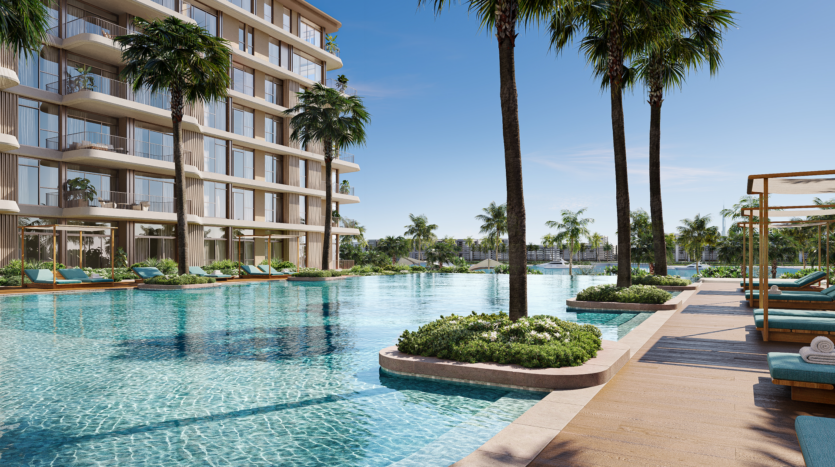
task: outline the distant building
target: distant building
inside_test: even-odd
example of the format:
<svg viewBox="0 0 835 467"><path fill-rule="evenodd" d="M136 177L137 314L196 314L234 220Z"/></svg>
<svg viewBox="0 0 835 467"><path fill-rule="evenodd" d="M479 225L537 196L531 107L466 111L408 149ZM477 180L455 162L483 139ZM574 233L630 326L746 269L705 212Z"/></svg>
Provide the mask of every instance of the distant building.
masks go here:
<svg viewBox="0 0 835 467"><path fill-rule="evenodd" d="M504 247L500 249L497 259L495 249L488 251L481 251L479 241L471 248L466 244L466 239L455 239L456 245L460 248L459 255L469 261L481 261L487 259L492 259L502 261L508 261L507 243L507 239L502 240ZM604 247L608 242L608 237L604 237L601 246L597 250L585 248L573 255L574 261L593 261L599 258L602 261L613 261L616 257L616 247L612 246L610 251L606 252ZM547 248L538 243L536 251L527 251L527 257L528 261L551 261L564 258L568 261L569 249ZM418 259L420 253L414 249L410 252L409 257ZM370 248L376 247L378 239L367 240ZM421 254L425 255L425 246Z"/></svg>

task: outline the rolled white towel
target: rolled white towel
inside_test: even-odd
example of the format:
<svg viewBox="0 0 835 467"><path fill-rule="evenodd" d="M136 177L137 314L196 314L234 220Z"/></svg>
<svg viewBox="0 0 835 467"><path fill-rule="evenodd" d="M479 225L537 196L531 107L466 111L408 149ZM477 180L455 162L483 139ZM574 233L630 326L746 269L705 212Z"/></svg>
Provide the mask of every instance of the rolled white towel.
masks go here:
<svg viewBox="0 0 835 467"><path fill-rule="evenodd" d="M772 285L772 286L768 291L768 293L774 295L778 295L782 294L782 292L777 285Z"/></svg>
<svg viewBox="0 0 835 467"><path fill-rule="evenodd" d="M802 347L799 353L804 361L808 363L815 364L835 365L835 353L824 353L816 352L810 347Z"/></svg>
<svg viewBox="0 0 835 467"><path fill-rule="evenodd" d="M816 336L812 341L810 346L815 352L824 353L831 353L835 351L835 345L829 338L822 336Z"/></svg>

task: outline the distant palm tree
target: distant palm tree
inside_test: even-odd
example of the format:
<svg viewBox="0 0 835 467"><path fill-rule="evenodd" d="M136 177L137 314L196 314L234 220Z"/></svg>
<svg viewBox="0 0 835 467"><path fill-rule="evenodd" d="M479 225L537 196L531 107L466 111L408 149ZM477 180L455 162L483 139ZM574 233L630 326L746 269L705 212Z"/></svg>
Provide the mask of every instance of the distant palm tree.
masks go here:
<svg viewBox="0 0 835 467"><path fill-rule="evenodd" d="M711 221L710 215L702 216L698 214L692 219L685 219L681 220L682 226L678 226L678 238L688 251L692 251L695 257L697 267L696 274L699 272L699 265L703 251L705 246L712 247L718 244L721 235L717 227L708 225Z"/></svg>
<svg viewBox="0 0 835 467"><path fill-rule="evenodd" d="M558 241L554 235L550 234L547 234L542 237L542 243L544 248L546 249L550 248L553 249L558 243Z"/></svg>
<svg viewBox="0 0 835 467"><path fill-rule="evenodd" d="M480 233L487 234L495 240L494 245L496 249L496 259L498 262L498 249L503 235L507 233L508 226L507 219L507 204L496 205L493 201L489 206L483 209L484 214L475 215L475 219L482 222L480 229Z"/></svg>
<svg viewBox="0 0 835 467"><path fill-rule="evenodd" d="M352 244L355 239L361 248L365 248L369 245L365 238L366 228L358 223L358 221L343 217L343 223L346 228L357 229L360 233L357 235L345 235L341 236L341 244Z"/></svg>
<svg viewBox="0 0 835 467"><path fill-rule="evenodd" d="M0 49L8 49L21 55L28 55L40 51L43 43L48 41L49 20L50 16L45 3L40 0L0 0Z"/></svg>
<svg viewBox="0 0 835 467"><path fill-rule="evenodd" d="M411 238L412 247L418 251L419 260L423 260L422 253L422 246L432 244L437 238L433 232L439 228L436 224L429 224L426 216L422 215L416 216L409 213L411 224L403 227L407 229L404 235Z"/></svg>
<svg viewBox="0 0 835 467"><path fill-rule="evenodd" d="M377 244L377 249L382 252L391 257L392 263L396 263L398 259L409 254L410 249L408 240L401 236L400 237L388 236L379 240Z"/></svg>
<svg viewBox="0 0 835 467"><path fill-rule="evenodd" d="M603 247L603 248L605 255L609 255L613 249L613 245L609 243L607 242Z"/></svg>
<svg viewBox="0 0 835 467"><path fill-rule="evenodd" d="M560 230L555 237L559 241L567 241L569 245L569 275L573 275L573 254L579 246L581 237L587 237L591 234L588 229L588 225L594 222L594 219L580 217L586 212L586 207L577 211L561 210L561 221L550 221L546 222L546 226Z"/></svg>
<svg viewBox="0 0 835 467"><path fill-rule="evenodd" d="M173 126L173 152L175 168L174 192L177 215L178 274L187 274L189 262L184 160L183 156L182 125L186 105L195 105L201 102L215 101L227 98L227 90L230 86L229 70L231 66L229 41L214 36L198 25L185 22L175 17L168 17L163 20L146 21L140 18L134 18L134 25L144 33L118 36L113 40L122 48L122 59L126 64L121 73L122 78L131 85L135 93L147 88L152 92L167 90L170 94L171 117Z"/></svg>
<svg viewBox="0 0 835 467"><path fill-rule="evenodd" d="M325 209L324 240L322 251L322 270L329 269L331 237L332 198L333 192L331 172L333 160L338 157L339 151L347 150L353 146L363 146L366 142L365 126L370 122L370 115L366 109L361 98L357 96L348 96L335 89L328 88L317 82L313 87L298 94L298 103L294 107L285 111L285 115L291 118L290 125L292 129L291 140L299 142L302 149L317 143L324 147L325 172Z"/></svg>
<svg viewBox="0 0 835 467"><path fill-rule="evenodd" d="M591 248L595 251L596 261L599 262L599 249L603 240L603 236L596 232L592 234L592 235L588 237L588 243Z"/></svg>
<svg viewBox="0 0 835 467"><path fill-rule="evenodd" d="M468 236L464 241L464 244L468 247L470 254L470 261L473 261L473 249L476 243L476 241L472 236Z"/></svg>

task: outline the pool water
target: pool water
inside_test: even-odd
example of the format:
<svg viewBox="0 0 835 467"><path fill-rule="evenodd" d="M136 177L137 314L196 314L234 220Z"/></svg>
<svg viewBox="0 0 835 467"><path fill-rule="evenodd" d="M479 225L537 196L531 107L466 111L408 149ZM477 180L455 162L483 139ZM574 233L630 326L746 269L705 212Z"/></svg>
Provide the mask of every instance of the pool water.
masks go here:
<svg viewBox="0 0 835 467"><path fill-rule="evenodd" d="M377 351L394 344L404 329L413 330L443 314L507 310L507 275L419 275L354 278L335 282L311 283L276 282L235 285L206 290L167 292L118 291L0 297L0 465L231 465L252 464L294 466L446 466L466 456L544 397L544 393L449 383L387 375L379 371ZM530 312L599 325L607 339L619 339L646 316L633 314L567 312L564 301L589 285L614 282L614 277L533 276L529 278Z"/></svg>

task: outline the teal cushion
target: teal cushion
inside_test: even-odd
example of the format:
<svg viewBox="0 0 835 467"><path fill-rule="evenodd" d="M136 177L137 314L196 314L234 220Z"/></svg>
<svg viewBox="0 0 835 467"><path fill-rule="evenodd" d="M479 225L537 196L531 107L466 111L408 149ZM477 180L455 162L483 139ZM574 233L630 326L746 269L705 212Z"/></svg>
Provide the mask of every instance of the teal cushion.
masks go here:
<svg viewBox="0 0 835 467"><path fill-rule="evenodd" d="M769 312L769 328L816 331L831 331L835 332L835 318L823 317L790 316L780 315L772 316ZM755 324L757 328L763 328L763 315L754 315Z"/></svg>
<svg viewBox="0 0 835 467"><path fill-rule="evenodd" d="M261 271L266 272L269 274L271 272L272 275L281 275L283 274L279 272L270 266L268 265L260 265L259 268Z"/></svg>
<svg viewBox="0 0 835 467"><path fill-rule="evenodd" d="M797 292L788 291L781 294L768 294L768 300L782 300L805 301L828 302L832 302L834 297L818 292L801 292L797 291ZM754 295L754 299L759 299L759 292L755 290ZM750 293L746 291L745 295L747 299L750 297Z"/></svg>
<svg viewBox="0 0 835 467"><path fill-rule="evenodd" d="M84 282L100 283L109 282L113 282L113 279L107 278L91 278Z"/></svg>
<svg viewBox="0 0 835 467"><path fill-rule="evenodd" d="M53 280L53 275L51 270L41 269L25 269L24 271L27 276L30 280L34 282L38 282L47 281L51 283Z"/></svg>
<svg viewBox="0 0 835 467"><path fill-rule="evenodd" d="M811 310L774 309L769 309L769 320L771 323L771 318L775 316L791 316L813 318L835 318L835 311ZM754 316L763 316L763 310L761 309L754 309Z"/></svg>
<svg viewBox="0 0 835 467"><path fill-rule="evenodd" d="M143 279L149 279L153 277L162 276L164 275L156 268L152 267L135 267L131 269Z"/></svg>
<svg viewBox="0 0 835 467"><path fill-rule="evenodd" d="M201 276L205 276L209 274L208 273L200 267L189 267L189 273L193 275Z"/></svg>
<svg viewBox="0 0 835 467"><path fill-rule="evenodd" d="M825 384L835 384L835 365L812 364L803 361L800 355L796 353L784 353L770 352L767 357L770 374L773 379L778 379Z"/></svg>
<svg viewBox="0 0 835 467"><path fill-rule="evenodd" d="M247 274L252 275L256 275L260 276L264 275L268 275L268 274L251 265L242 265L241 267Z"/></svg>
<svg viewBox="0 0 835 467"><path fill-rule="evenodd" d="M59 269L60 274L66 279L70 280L91 281L90 277L81 269Z"/></svg>
<svg viewBox="0 0 835 467"><path fill-rule="evenodd" d="M800 286L807 285L820 280L826 277L826 273L822 271L816 271L796 281L796 284Z"/></svg>
<svg viewBox="0 0 835 467"><path fill-rule="evenodd" d="M820 292L821 293L828 295L832 297L835 296L835 286L831 286L825 289Z"/></svg>
<svg viewBox="0 0 835 467"><path fill-rule="evenodd" d="M768 283L769 286L774 285L778 285L778 287L789 286L787 287L795 286L797 281L790 279L769 279ZM740 282L740 286L744 286L747 288L749 284L748 280ZM758 279L753 282L755 289L759 286Z"/></svg>
<svg viewBox="0 0 835 467"><path fill-rule="evenodd" d="M835 466L835 419L821 417L807 416L798 416L795 421L795 427L797 436L805 463L807 467L831 467Z"/></svg>

